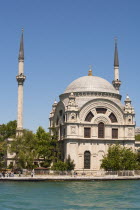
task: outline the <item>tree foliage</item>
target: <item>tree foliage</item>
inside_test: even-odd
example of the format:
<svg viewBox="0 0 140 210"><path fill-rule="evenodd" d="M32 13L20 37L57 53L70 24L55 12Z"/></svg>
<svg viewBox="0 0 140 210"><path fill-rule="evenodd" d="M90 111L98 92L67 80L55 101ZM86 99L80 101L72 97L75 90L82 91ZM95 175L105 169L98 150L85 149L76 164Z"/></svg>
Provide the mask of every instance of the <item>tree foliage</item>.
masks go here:
<svg viewBox="0 0 140 210"><path fill-rule="evenodd" d="M17 125L16 119L15 121L11 121L6 124L4 124L0 125L0 168L4 168L5 166L5 155L7 151L7 145L5 140L8 138L10 138L15 137L16 133L16 129Z"/></svg>
<svg viewBox="0 0 140 210"><path fill-rule="evenodd" d="M25 130L24 129L23 135L16 138L11 144L10 148L9 148L11 152L15 153L15 161L16 163L15 168L20 168L18 169L26 168L30 168L28 169L34 168L34 159L35 159L37 154L36 147L37 146L35 136L32 132L33 131Z"/></svg>
<svg viewBox="0 0 140 210"><path fill-rule="evenodd" d="M0 141L0 169L5 167L5 155L7 151L7 149L6 142L4 141Z"/></svg>
<svg viewBox="0 0 140 210"><path fill-rule="evenodd" d="M74 169L75 165L73 160L71 160L70 155L69 155L65 162L64 162L60 160L59 160L53 164L52 168L50 169L57 171L70 171Z"/></svg>
<svg viewBox="0 0 140 210"><path fill-rule="evenodd" d="M69 154L67 159L66 160L66 164L68 172L69 171L73 170L75 166L74 161L75 160L71 160L71 158Z"/></svg>
<svg viewBox="0 0 140 210"><path fill-rule="evenodd" d="M60 150L58 140L56 135L49 135L51 134L47 132L41 127L40 126L37 130L36 135L37 145L37 149L38 159L42 159L42 161L41 166L46 167L51 166L49 165L53 162L56 162L59 158L60 160Z"/></svg>
<svg viewBox="0 0 140 210"><path fill-rule="evenodd" d="M7 150L11 153L15 154L15 163L14 168L22 169L23 168L31 169L36 167L37 166L35 163L39 162L41 166L46 167L50 167L52 163L57 163L61 160L60 145L58 141L57 133L55 129L53 129L53 135L50 135L50 133L45 131L41 126L38 128L35 134L32 131L26 130L23 131L23 135L21 136L16 137L16 132L17 122L15 121L11 121L6 124L2 124L0 127L0 168L4 167L5 159L5 155L7 151ZM65 164L69 170L72 168L69 158ZM13 138L13 141L11 141L7 145L6 139L8 138Z"/></svg>
<svg viewBox="0 0 140 210"><path fill-rule="evenodd" d="M8 138L14 138L16 134L17 121L15 120L13 121L11 121L6 124L2 124L0 127L0 141L3 141Z"/></svg>
<svg viewBox="0 0 140 210"><path fill-rule="evenodd" d="M58 162L55 162L51 168L52 170L59 171L66 171L67 170L67 166L66 163L60 160L56 161Z"/></svg>
<svg viewBox="0 0 140 210"><path fill-rule="evenodd" d="M19 137L18 137L12 142L10 147L9 148L11 152L15 153L15 160L16 164L15 167L18 168L26 168L30 169L34 168L39 165L34 164L37 163L39 161L41 166L45 167L49 167L50 166L52 162L57 162L60 158L60 153L59 144L55 135L51 136L50 133L47 132L40 126L37 130L36 134L34 134L30 131L28 130L24 130L23 135Z"/></svg>
<svg viewBox="0 0 140 210"><path fill-rule="evenodd" d="M110 146L108 150L108 154L104 156L102 160L101 167L102 168L106 170L115 170L113 171L120 170L130 170L139 169L139 163L137 154L132 151L132 149L128 148L122 147L119 145L112 145L114 146Z"/></svg>
<svg viewBox="0 0 140 210"><path fill-rule="evenodd" d="M135 140L140 141L140 134L139 134L135 136Z"/></svg>

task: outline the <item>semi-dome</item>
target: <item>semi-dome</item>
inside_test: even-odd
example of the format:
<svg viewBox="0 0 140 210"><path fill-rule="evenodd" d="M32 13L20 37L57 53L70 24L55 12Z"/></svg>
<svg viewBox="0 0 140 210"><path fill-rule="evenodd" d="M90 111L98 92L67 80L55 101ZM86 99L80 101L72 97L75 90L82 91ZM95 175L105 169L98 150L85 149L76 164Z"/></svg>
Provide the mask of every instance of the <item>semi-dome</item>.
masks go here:
<svg viewBox="0 0 140 210"><path fill-rule="evenodd" d="M81 77L75 80L69 85L68 86L65 91L64 93L79 92L106 92L113 93L117 94L117 92L115 88L106 80L102 78L95 76L85 76Z"/></svg>

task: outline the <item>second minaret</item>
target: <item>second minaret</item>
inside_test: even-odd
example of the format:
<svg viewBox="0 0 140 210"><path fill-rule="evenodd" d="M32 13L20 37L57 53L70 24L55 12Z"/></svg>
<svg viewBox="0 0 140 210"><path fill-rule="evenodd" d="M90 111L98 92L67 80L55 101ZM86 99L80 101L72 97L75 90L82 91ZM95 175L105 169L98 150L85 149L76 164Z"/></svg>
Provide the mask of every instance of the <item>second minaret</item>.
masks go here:
<svg viewBox="0 0 140 210"><path fill-rule="evenodd" d="M116 90L117 90L117 91L119 95L120 84L121 86L121 81L119 79L119 61L118 54L117 43L117 39L115 39L115 45L114 60L114 80L112 82L113 85Z"/></svg>
<svg viewBox="0 0 140 210"><path fill-rule="evenodd" d="M19 53L18 62L18 75L16 77L18 84L18 99L17 116L17 136L22 135L23 131L23 85L26 78L26 76L24 74L24 50L23 35L23 31L22 29L22 33L21 37Z"/></svg>

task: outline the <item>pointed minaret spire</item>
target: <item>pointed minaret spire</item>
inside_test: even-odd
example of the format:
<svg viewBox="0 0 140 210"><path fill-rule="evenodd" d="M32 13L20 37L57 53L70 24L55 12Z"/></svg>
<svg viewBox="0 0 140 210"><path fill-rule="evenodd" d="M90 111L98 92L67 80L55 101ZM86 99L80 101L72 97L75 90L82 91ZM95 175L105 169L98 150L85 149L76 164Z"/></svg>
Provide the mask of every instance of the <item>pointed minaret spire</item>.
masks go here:
<svg viewBox="0 0 140 210"><path fill-rule="evenodd" d="M119 90L121 83L121 81L119 79L119 64L118 51L117 44L117 40L115 37L115 44L114 59L114 81L113 79L112 83L114 87L117 91L119 94Z"/></svg>
<svg viewBox="0 0 140 210"><path fill-rule="evenodd" d="M114 59L114 67L117 66L115 67L119 67L119 62L118 55L117 42L117 38L115 38L115 46Z"/></svg>
<svg viewBox="0 0 140 210"><path fill-rule="evenodd" d="M23 28L22 31L20 43L19 55L18 59L20 60L24 60L24 48L23 35Z"/></svg>
<svg viewBox="0 0 140 210"><path fill-rule="evenodd" d="M18 60L18 75L16 77L18 84L18 99L17 116L17 130L16 132L17 136L21 136L23 133L23 85L26 78L26 76L24 74L24 54L23 37L23 29L22 31L20 45L19 55Z"/></svg>

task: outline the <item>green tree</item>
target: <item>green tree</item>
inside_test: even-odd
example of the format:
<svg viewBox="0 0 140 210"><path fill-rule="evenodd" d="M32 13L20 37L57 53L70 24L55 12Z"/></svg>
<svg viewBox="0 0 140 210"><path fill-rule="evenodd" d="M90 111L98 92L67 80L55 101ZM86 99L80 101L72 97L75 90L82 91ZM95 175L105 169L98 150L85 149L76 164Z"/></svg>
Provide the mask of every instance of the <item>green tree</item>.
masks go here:
<svg viewBox="0 0 140 210"><path fill-rule="evenodd" d="M35 160L37 156L36 145L36 140L35 135L31 132L33 131L25 130L24 129L23 136L18 137L12 142L10 147L9 150L14 153L15 153L15 161L16 163L15 168L21 169L24 168L30 169L34 168L34 160Z"/></svg>
<svg viewBox="0 0 140 210"><path fill-rule="evenodd" d="M135 136L135 140L140 141L140 134L139 134Z"/></svg>
<svg viewBox="0 0 140 210"><path fill-rule="evenodd" d="M4 124L0 125L0 168L4 168L5 166L5 157L7 150L7 144L5 140L8 138L12 138L15 137L16 133L16 128L17 124L16 119L15 121L11 121L6 124Z"/></svg>
<svg viewBox="0 0 140 210"><path fill-rule="evenodd" d="M51 169L55 171L66 171L67 169L67 164L64 162L60 160L59 159L56 163L55 161Z"/></svg>
<svg viewBox="0 0 140 210"><path fill-rule="evenodd" d="M42 159L41 164L41 166L46 167L51 166L49 165L53 162L56 162L59 158L59 144L56 135L49 135L51 134L47 132L41 127L40 126L37 130L36 134L37 144L37 149L38 159Z"/></svg>
<svg viewBox="0 0 140 210"><path fill-rule="evenodd" d="M110 146L108 150L108 154L104 156L102 160L101 167L102 168L106 170L115 170L113 171L120 170L130 170L139 169L139 164L137 160L137 154L133 152L130 148L126 148L119 145L112 145L114 146Z"/></svg>
<svg viewBox="0 0 140 210"><path fill-rule="evenodd" d="M64 162L60 160L59 160L53 164L52 168L50 169L57 171L70 171L74 169L75 165L73 160L71 160L70 155L69 155L65 162Z"/></svg>
<svg viewBox="0 0 140 210"><path fill-rule="evenodd" d="M5 166L5 156L7 149L6 142L4 141L0 141L0 169L4 168Z"/></svg>
<svg viewBox="0 0 140 210"><path fill-rule="evenodd" d="M6 124L2 124L0 127L0 141L3 141L8 138L14 138L16 136L16 132L17 122L16 120L12 121L11 121Z"/></svg>
<svg viewBox="0 0 140 210"><path fill-rule="evenodd" d="M40 161L41 166L46 167L51 166L49 165L53 162L57 162L59 158L60 153L59 150L59 144L56 135L49 135L51 134L47 132L40 126L37 130L36 134L34 134L30 131L28 130L24 130L23 135L14 139L16 140L12 142L9 148L10 151L14 153L15 153L15 157L16 163L15 167L18 168L32 168L36 167L34 164L35 160Z"/></svg>
<svg viewBox="0 0 140 210"><path fill-rule="evenodd" d="M69 171L73 170L75 166L74 161L73 159L72 161L69 154L67 160L66 158L67 171Z"/></svg>

